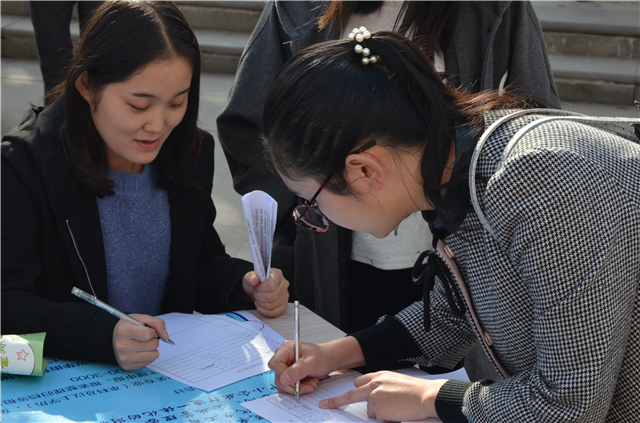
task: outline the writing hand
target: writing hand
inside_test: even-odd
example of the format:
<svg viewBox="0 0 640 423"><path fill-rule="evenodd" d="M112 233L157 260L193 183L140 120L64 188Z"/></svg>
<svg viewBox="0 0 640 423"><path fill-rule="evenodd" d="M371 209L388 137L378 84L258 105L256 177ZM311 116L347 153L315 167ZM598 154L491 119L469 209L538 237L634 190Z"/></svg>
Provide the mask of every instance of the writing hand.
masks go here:
<svg viewBox="0 0 640 423"><path fill-rule="evenodd" d="M284 277L280 269L272 268L268 280L261 282L256 274L252 271L244 275L242 284L244 292L253 300L257 310L262 314L268 317L276 317L281 315L286 310L288 303L289 295L288 291L289 283Z"/></svg>
<svg viewBox="0 0 640 423"><path fill-rule="evenodd" d="M116 325L113 332L113 348L117 362L124 370L135 370L146 366L154 361L158 358L159 354L157 350L159 344L158 335L164 339L169 339L164 320L156 318L151 316L139 314L131 314L130 316L149 327L139 326L128 321L121 319Z"/></svg>
<svg viewBox="0 0 640 423"><path fill-rule="evenodd" d="M435 398L440 388L447 380L427 380L408 376L393 372L383 371L379 372L366 374L355 379L354 384L356 388L336 397L322 400L318 405L322 408L335 408L345 405L363 401L367 401L367 413L370 418L375 418L382 422L393 421L407 421L423 419L430 417L438 417L435 408Z"/></svg>
<svg viewBox="0 0 640 423"><path fill-rule="evenodd" d="M300 343L300 357L298 361L295 360L295 341L287 340L275 352L268 364L275 374L275 382L278 392L285 393L294 394L294 389L293 385L299 380L301 381L300 388L300 394L304 394L312 392L317 385L319 379L326 377L334 369L324 351L317 344Z"/></svg>
<svg viewBox="0 0 640 423"><path fill-rule="evenodd" d="M268 364L275 374L275 383L279 392L294 394L293 386L297 381L301 381L300 394L311 393L315 388L319 380L325 377L334 370L364 365L364 360L360 346L355 338L348 336L331 342L320 344L300 343L300 358L295 361L295 341L285 341L275 352Z"/></svg>

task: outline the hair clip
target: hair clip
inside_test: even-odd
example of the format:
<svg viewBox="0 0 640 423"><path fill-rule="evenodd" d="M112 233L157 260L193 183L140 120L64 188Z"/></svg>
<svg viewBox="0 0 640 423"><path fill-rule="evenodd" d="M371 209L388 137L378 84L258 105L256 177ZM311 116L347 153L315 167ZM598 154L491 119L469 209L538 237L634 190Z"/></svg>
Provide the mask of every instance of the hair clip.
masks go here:
<svg viewBox="0 0 640 423"><path fill-rule="evenodd" d="M358 43L362 43L371 38L371 33L366 29L367 28L363 26L359 28L354 28L348 36L349 41L355 41ZM356 53L364 55L361 60L364 65L368 65L370 63L376 63L381 58L376 55L371 55L370 49L361 45L362 44L357 44L354 49Z"/></svg>

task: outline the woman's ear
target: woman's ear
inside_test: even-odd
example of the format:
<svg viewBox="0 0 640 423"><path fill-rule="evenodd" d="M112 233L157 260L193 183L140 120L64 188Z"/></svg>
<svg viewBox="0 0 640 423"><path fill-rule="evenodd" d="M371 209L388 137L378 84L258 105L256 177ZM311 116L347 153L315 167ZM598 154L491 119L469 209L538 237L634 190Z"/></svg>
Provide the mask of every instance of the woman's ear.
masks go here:
<svg viewBox="0 0 640 423"><path fill-rule="evenodd" d="M78 91L83 98L91 105L93 105L93 93L89 86L88 81L88 74L86 70L75 80L75 86Z"/></svg>
<svg viewBox="0 0 640 423"><path fill-rule="evenodd" d="M377 190L382 187L386 176L386 173L381 161L368 152L364 152L350 155L346 158L346 164L347 178L351 185L357 184L364 187L368 187L371 190Z"/></svg>

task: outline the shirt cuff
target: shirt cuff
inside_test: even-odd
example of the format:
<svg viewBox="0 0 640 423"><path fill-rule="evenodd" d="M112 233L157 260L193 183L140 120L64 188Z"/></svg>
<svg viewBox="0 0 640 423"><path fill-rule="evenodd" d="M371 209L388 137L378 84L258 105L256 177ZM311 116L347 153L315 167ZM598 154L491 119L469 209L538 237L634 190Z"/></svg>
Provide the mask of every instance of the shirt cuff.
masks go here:
<svg viewBox="0 0 640 423"><path fill-rule="evenodd" d="M366 364L366 369L368 372L381 370L405 367L409 366L408 359L415 358L423 355L406 329L399 321L392 316L385 316L384 320L373 326L364 330L351 334L358 341L363 352Z"/></svg>
<svg viewBox="0 0 640 423"><path fill-rule="evenodd" d="M472 384L471 382L467 382L451 379L446 382L440 389L435 400L435 408L439 418L441 419L443 423L465 423L469 421L462 411L464 397L466 392Z"/></svg>

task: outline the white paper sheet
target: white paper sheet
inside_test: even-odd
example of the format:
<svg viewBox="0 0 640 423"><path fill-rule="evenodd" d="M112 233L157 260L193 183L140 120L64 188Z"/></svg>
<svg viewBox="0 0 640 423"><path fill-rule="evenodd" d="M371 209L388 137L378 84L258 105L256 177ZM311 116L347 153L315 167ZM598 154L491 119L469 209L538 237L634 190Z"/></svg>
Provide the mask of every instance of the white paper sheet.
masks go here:
<svg viewBox="0 0 640 423"><path fill-rule="evenodd" d="M262 191L253 191L242 196L242 203L254 265L254 269L261 281L265 281L269 278L273 237L275 229L277 216L277 202L270 196Z"/></svg>
<svg viewBox="0 0 640 423"><path fill-rule="evenodd" d="M159 358L146 367L186 384L206 391L210 391L269 370L267 363L275 351L285 339L262 322L250 321L243 322L221 315L208 315L169 313L158 317L165 320L168 333L176 345L170 345L161 342L159 348Z"/></svg>
<svg viewBox="0 0 640 423"><path fill-rule="evenodd" d="M243 406L251 411L272 422L375 422L378 420L368 419L365 402L353 404L335 409L321 409L318 405L320 400L337 396L353 388L355 379L362 374L354 371L344 374L332 376L320 382L314 392L300 396L300 401L296 402L295 396L286 394L277 394L244 403Z"/></svg>
<svg viewBox="0 0 640 423"><path fill-rule="evenodd" d="M331 410L322 409L317 405L321 400L338 396L354 388L354 380L361 375L359 372L351 371L345 374L335 375L320 382L314 392L300 396L300 401L296 403L295 396L284 394L277 394L247 402L241 405L271 422L377 422L377 420L368 418L366 402L361 402ZM410 376L433 380L438 379L455 379L469 381L464 368L451 373L436 375L430 375L414 367L410 367L396 371ZM429 418L417 421L411 423L437 423L442 421L437 418Z"/></svg>

